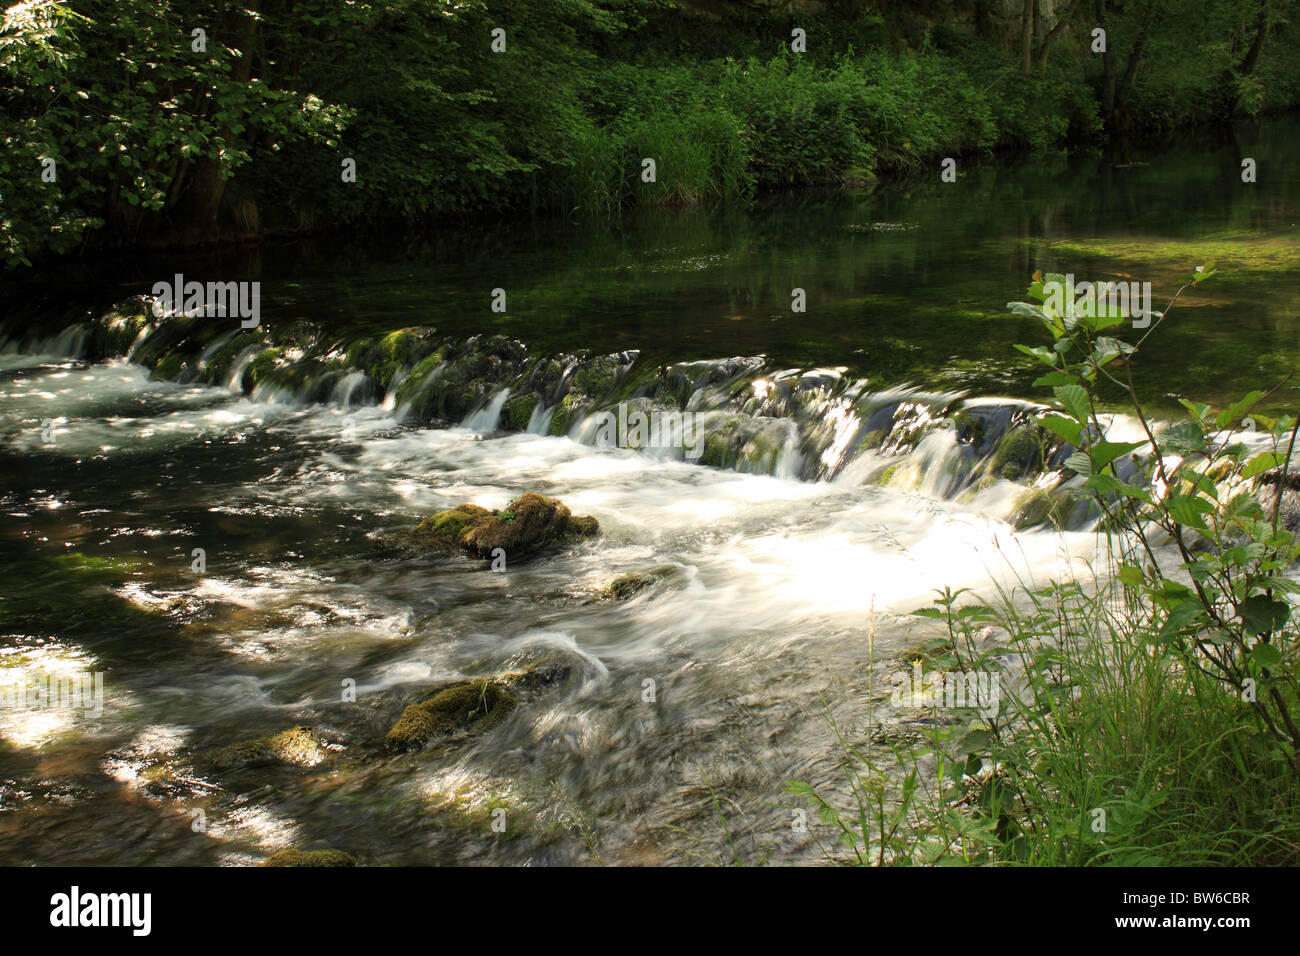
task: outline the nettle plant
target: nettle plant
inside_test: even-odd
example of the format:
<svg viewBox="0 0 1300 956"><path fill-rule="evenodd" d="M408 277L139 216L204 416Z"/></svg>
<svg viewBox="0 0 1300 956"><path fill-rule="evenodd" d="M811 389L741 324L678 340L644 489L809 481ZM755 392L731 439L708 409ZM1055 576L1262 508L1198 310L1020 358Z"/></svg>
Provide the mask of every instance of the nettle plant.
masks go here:
<svg viewBox="0 0 1300 956"><path fill-rule="evenodd" d="M1217 414L1207 406L1180 399L1189 416L1157 431L1134 392L1133 359L1165 320L1182 293L1212 276L1212 266L1199 267L1174 296L1165 312L1145 315L1146 331L1134 345L1106 333L1128 320L1127 310L1103 301L1083 308L1058 293L1066 277L1036 273L1027 295L1036 302L1009 302L1012 313L1039 319L1052 338L1051 347L1016 346L1049 368L1035 384L1050 387L1064 411L1042 417L1040 425L1074 447L1065 467L1081 476L1119 550L1118 578L1133 612L1141 615L1153 641L1184 663L1231 687L1273 738L1286 748L1291 765L1300 773L1300 734L1296 675L1299 644L1289 599L1300 587L1286 572L1300 554L1300 542L1280 524L1280 508L1300 420L1287 416L1273 419L1251 410L1291 378L1266 391L1253 391ZM1111 441L1107 436L1108 416L1099 412L1098 389L1105 381L1123 390L1147 440L1136 442ZM1239 441L1247 412L1255 441Z"/></svg>

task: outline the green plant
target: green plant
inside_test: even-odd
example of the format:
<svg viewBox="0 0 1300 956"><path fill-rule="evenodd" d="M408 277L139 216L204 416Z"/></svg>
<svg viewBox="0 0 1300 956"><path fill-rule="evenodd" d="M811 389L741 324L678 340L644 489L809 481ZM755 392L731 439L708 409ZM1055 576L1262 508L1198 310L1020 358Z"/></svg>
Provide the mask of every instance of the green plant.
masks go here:
<svg viewBox="0 0 1300 956"><path fill-rule="evenodd" d="M1296 675L1298 643L1291 621L1292 604L1285 598L1300 588L1285 572L1300 555L1300 541L1280 525L1280 511L1300 419L1256 417L1269 447L1262 451L1236 439L1232 431L1256 405L1284 383L1252 392L1215 415L1208 406L1181 400L1190 416L1157 432L1137 396L1132 372L1135 356L1168 317L1168 308L1133 345L1104 333L1130 318L1122 309L1104 305L1081 308L1059 294L1065 276L1036 277L1028 293L1042 304L1010 303L1013 312L1038 318L1053 338L1051 349L1018 347L1050 368L1035 384L1050 386L1063 411L1043 418L1041 424L1075 448L1065 466L1083 478L1120 549L1117 577L1150 611L1155 643L1176 653L1183 663L1232 686L1274 739L1287 747L1300 773L1300 735ZM1124 391L1147 441L1111 441L1100 413L1096 387L1103 379ZM1268 512L1261 506L1258 479L1267 474L1275 485ZM1212 267L1199 267L1170 303L1214 273Z"/></svg>
<svg viewBox="0 0 1300 956"><path fill-rule="evenodd" d="M1253 450L1229 431L1270 392L1255 391L1218 413L1186 401L1187 419L1158 428L1148 418L1133 386L1133 363L1185 289L1210 277L1209 267L1199 269L1135 344L1106 334L1131 317L1120 307L1081 308L1058 292L1065 276L1034 276L1029 303L1011 303L1011 311L1039 319L1052 337L1051 348L1020 348L1049 368L1037 383L1050 388L1061 407L1038 422L1069 445L1065 468L1096 507L1100 566L1045 585L1023 579L986 604L946 589L916 616L940 622L944 632L904 660L954 673L976 669L1001 674L999 704L992 714L951 707L934 714L920 744L872 734L870 746L854 745L835 728L854 805L847 813L828 796L801 782L785 789L811 802L839 845L826 855L863 863L1102 865L1295 863L1300 857L1296 672L1297 640L1288 596L1298 588L1286 572L1300 554L1294 535L1280 525L1280 507L1298 427L1293 419L1253 416L1263 428ZM1097 392L1104 382L1124 393L1146 441L1113 441ZM1018 576L1012 554L1002 553L1007 569Z"/></svg>

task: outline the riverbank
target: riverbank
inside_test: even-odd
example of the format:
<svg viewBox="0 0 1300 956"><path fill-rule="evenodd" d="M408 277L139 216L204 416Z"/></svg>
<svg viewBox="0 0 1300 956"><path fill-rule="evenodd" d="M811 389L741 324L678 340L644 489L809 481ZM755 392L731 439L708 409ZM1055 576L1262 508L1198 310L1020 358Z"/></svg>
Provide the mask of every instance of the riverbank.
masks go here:
<svg viewBox="0 0 1300 956"><path fill-rule="evenodd" d="M10 162L0 183L8 209L0 235L8 266L89 248L181 248L303 234L326 228L419 232L492 214L542 211L601 223L630 208L740 199L764 190L910 175L938 179L945 158L965 163L998 148L1019 151L1099 143L1112 134L1165 132L1179 126L1294 108L1300 87L1286 65L1294 60L1297 37L1285 20L1264 25L1227 3L1216 17L1167 17L1153 23L1112 9L1103 19L1109 42L1098 51L1091 17L1078 6L1021 23L1019 11L978 4L975 12L857 14L815 6L799 14L723 4L714 8L545 2L508 12L488 4L448 16L415 3L327 12L266 11L253 20L235 10L185 48L175 38L190 35L185 4L45 3L41 8L55 26L17 18L5 28L20 39L4 62L0 94L19 123L5 134ZM110 65L124 45L141 53L122 71Z"/></svg>

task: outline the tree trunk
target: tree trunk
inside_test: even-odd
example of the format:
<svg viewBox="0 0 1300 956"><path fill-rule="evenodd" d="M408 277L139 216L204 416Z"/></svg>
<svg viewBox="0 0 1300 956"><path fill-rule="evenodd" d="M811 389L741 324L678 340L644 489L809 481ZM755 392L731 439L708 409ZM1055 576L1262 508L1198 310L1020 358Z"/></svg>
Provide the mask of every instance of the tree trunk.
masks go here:
<svg viewBox="0 0 1300 956"><path fill-rule="evenodd" d="M1031 72L1032 62L1032 42L1034 34L1035 13L1037 0L1024 0L1022 9L1020 46L1021 46L1021 72L1027 74Z"/></svg>
<svg viewBox="0 0 1300 956"><path fill-rule="evenodd" d="M1077 5L1077 1L1059 12L1057 21L1050 31L1045 36L1039 46L1037 54L1037 66L1040 74L1045 74L1049 55L1051 47L1066 26Z"/></svg>
<svg viewBox="0 0 1300 956"><path fill-rule="evenodd" d="M224 161L216 157L201 156L191 164L181 206L180 240L187 244L202 244L220 239L221 214L226 182ZM256 37L258 0L249 0L244 10L234 15L243 19L239 48L242 55L233 61L231 68L231 79L238 83L246 83L251 75ZM233 21L225 33L234 36L239 28ZM211 109L211 89L202 94ZM222 130L222 135L228 140L236 138L227 130Z"/></svg>
<svg viewBox="0 0 1300 956"><path fill-rule="evenodd" d="M1130 125L1127 107L1128 98L1132 91L1140 65L1148 43L1154 17L1150 16L1143 24L1138 37L1129 54L1125 70L1116 87L1113 98L1112 125L1116 131L1125 132Z"/></svg>
<svg viewBox="0 0 1300 956"><path fill-rule="evenodd" d="M1103 54L1103 74L1101 95L1103 118L1106 127L1109 128L1114 118L1115 106L1115 73L1114 56L1110 42L1109 31L1106 22L1106 9L1105 0L1094 0L1094 11L1097 24L1106 32L1106 45Z"/></svg>
<svg viewBox="0 0 1300 956"><path fill-rule="evenodd" d="M1258 62L1269 28L1269 0L1261 0L1259 13L1256 24L1256 31L1254 39L1247 53L1238 70L1238 76L1248 76L1253 72Z"/></svg>

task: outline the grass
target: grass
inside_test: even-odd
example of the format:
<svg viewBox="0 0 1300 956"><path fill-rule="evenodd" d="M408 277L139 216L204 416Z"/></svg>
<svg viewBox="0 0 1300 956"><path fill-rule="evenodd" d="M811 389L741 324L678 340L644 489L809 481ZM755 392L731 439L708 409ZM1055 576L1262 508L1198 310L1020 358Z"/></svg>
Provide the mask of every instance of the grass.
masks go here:
<svg viewBox="0 0 1300 956"><path fill-rule="evenodd" d="M1262 733L1233 690L1159 649L1150 609L1134 605L1123 586L1096 578L1087 589L1075 582L1002 591L994 604L961 603L959 595L943 594L926 614L937 613L953 652L935 663L954 670L999 667L992 655L978 651L979 631L992 625L1012 638L1001 654L1003 705L990 721L946 708L943 715L964 717L956 726L929 729L920 745L903 741L855 745L838 733L850 800L842 807L802 783L789 784L787 791L812 803L823 826L814 828L828 859L863 865L1026 865L1045 866L1292 865L1300 863L1300 791L1285 749Z"/></svg>

